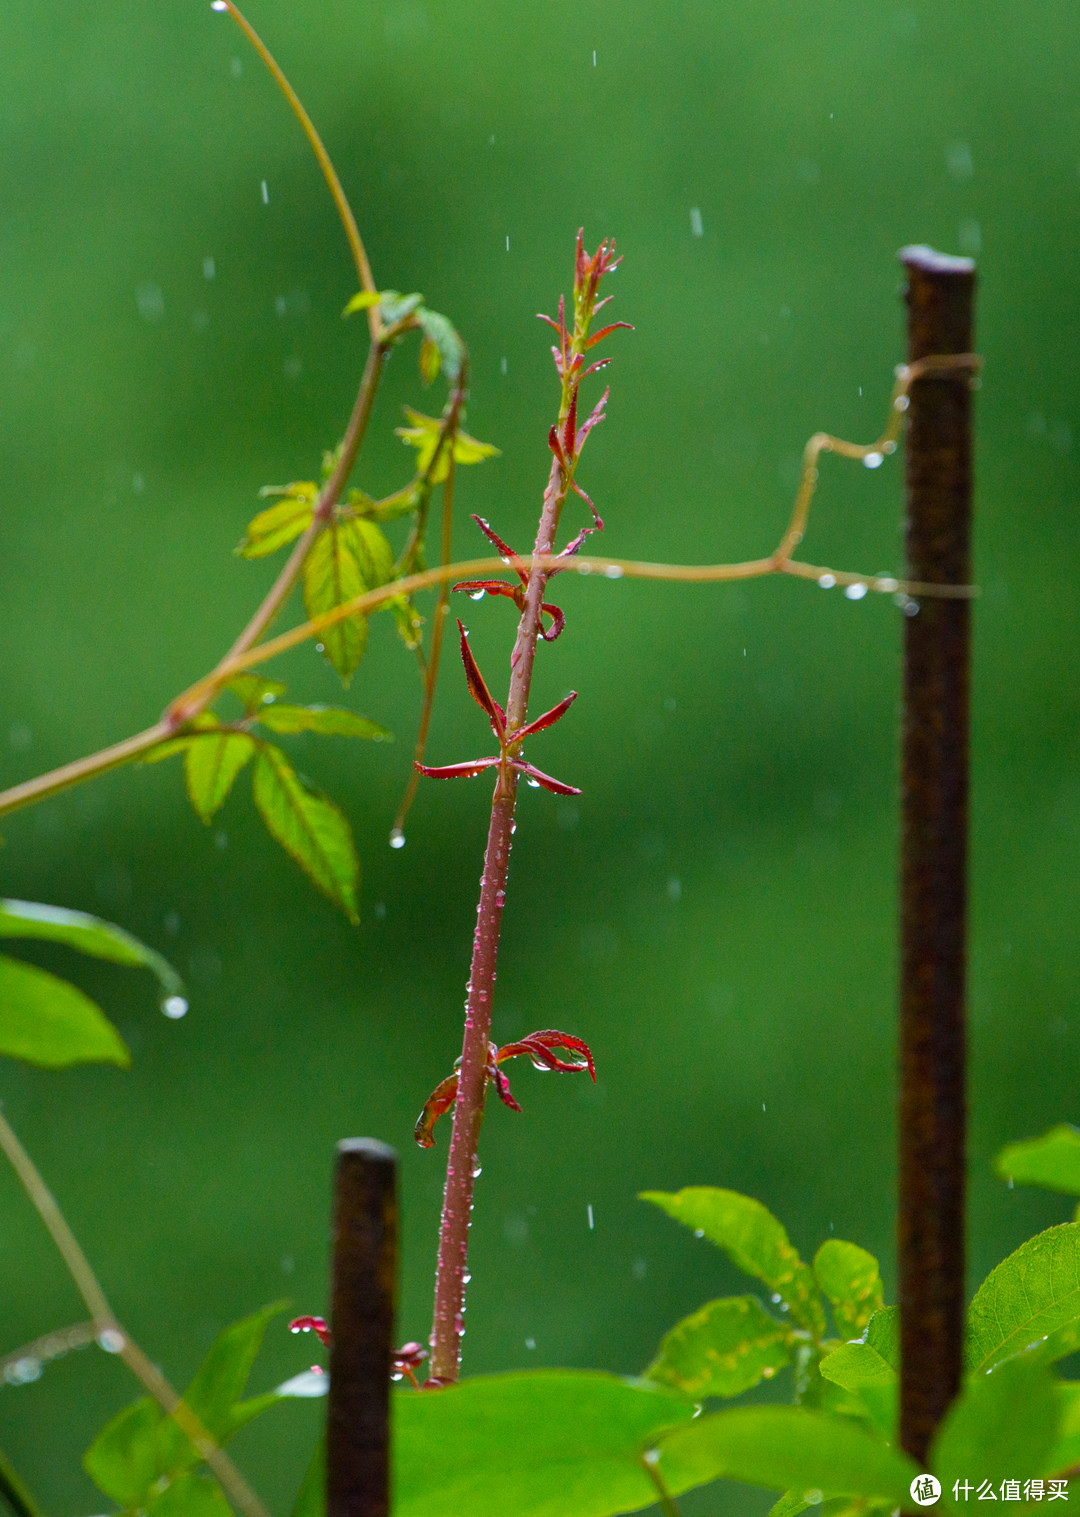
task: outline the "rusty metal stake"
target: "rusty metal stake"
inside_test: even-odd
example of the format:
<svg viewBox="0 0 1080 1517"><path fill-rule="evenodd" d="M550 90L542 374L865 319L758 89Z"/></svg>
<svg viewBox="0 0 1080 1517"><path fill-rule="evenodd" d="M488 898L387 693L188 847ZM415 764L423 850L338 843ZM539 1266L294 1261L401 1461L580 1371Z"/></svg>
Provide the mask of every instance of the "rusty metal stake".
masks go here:
<svg viewBox="0 0 1080 1517"><path fill-rule="evenodd" d="M390 1506L389 1417L398 1242L395 1151L371 1139L350 1139L337 1144L332 1243L330 1383L327 1418L327 1517L388 1517Z"/></svg>
<svg viewBox="0 0 1080 1517"><path fill-rule="evenodd" d="M899 1170L898 1258L901 1344L900 1443L925 1468L931 1438L961 1383L965 1277L965 996L970 604L966 599L923 599L905 625L902 723ZM914 581L958 584L971 582L971 371L960 368L921 376L911 386L906 443L907 576ZM972 353L975 265L919 246L899 253L907 272L908 362L931 356Z"/></svg>

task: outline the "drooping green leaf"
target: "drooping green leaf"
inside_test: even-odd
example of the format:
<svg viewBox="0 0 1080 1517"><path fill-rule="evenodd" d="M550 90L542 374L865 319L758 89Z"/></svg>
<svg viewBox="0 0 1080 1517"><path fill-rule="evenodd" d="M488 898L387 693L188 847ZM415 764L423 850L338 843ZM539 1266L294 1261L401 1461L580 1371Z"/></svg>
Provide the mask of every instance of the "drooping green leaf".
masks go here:
<svg viewBox="0 0 1080 1517"><path fill-rule="evenodd" d="M405 413L412 426L394 429L404 442L418 451L416 465L419 473L425 474L438 449L443 422L439 419L427 416L406 406ZM492 445L481 442L459 429L454 437L454 459L456 464L467 465L476 464L495 456L499 456L500 450ZM433 484L439 484L445 480L448 470L447 451L445 447L431 477Z"/></svg>
<svg viewBox="0 0 1080 1517"><path fill-rule="evenodd" d="M302 1483L291 1513L291 1517L325 1517L326 1507L326 1447L324 1438L320 1437L311 1461Z"/></svg>
<svg viewBox="0 0 1080 1517"><path fill-rule="evenodd" d="M954 1482L965 1479L990 1482L996 1488L1002 1479L1024 1480L1045 1474L1060 1424L1062 1407L1048 1369L1024 1355L1000 1364L989 1374L977 1373L969 1377L961 1393L948 1412L930 1451L930 1468L942 1483L944 1499L952 1505Z"/></svg>
<svg viewBox="0 0 1080 1517"><path fill-rule="evenodd" d="M280 703L262 708L258 718L262 725L278 733L298 733L308 731L326 735L340 735L381 741L390 740L393 736L388 730L373 721L347 709L323 705L300 706Z"/></svg>
<svg viewBox="0 0 1080 1517"><path fill-rule="evenodd" d="M145 1397L126 1407L109 1422L93 1442L83 1458L83 1468L105 1494L128 1509L144 1506L151 1486L157 1478L157 1440L163 1413L154 1400Z"/></svg>
<svg viewBox="0 0 1080 1517"><path fill-rule="evenodd" d="M1044 1363L1073 1351L1080 1314L1080 1223L1067 1223L1048 1229L1026 1242L992 1271L977 1292L969 1310L965 1354L968 1369L984 1371L1040 1342L1036 1357Z"/></svg>
<svg viewBox="0 0 1080 1517"><path fill-rule="evenodd" d="M274 1392L242 1403L241 1398L269 1321L284 1310L285 1302L277 1302L226 1328L219 1334L183 1397L184 1402L218 1444L222 1444L242 1426L280 1399ZM163 1423L159 1437L158 1464L159 1474L174 1475L197 1462L198 1455L176 1422L170 1418Z"/></svg>
<svg viewBox="0 0 1080 1517"><path fill-rule="evenodd" d="M227 797L237 776L256 752L256 742L248 733L232 732L223 729L192 741L184 756L185 784L190 801L197 815L208 825Z"/></svg>
<svg viewBox="0 0 1080 1517"><path fill-rule="evenodd" d="M819 1287L832 1303L834 1319L841 1335L850 1338L862 1333L874 1313L883 1307L883 1293L878 1262L871 1254L854 1244L831 1238L821 1245L813 1261L813 1271Z"/></svg>
<svg viewBox="0 0 1080 1517"><path fill-rule="evenodd" d="M185 994L184 982L164 957L119 926L83 912L45 904L12 899L0 900L0 937L36 939L60 942L84 954L123 965L148 968L155 974L163 991L169 995Z"/></svg>
<svg viewBox="0 0 1080 1517"><path fill-rule="evenodd" d="M652 1202L678 1221L723 1249L741 1270L762 1280L787 1305L793 1320L819 1337L825 1330L824 1315L812 1274L791 1244L783 1226L760 1202L732 1191L710 1187L688 1187L676 1193L644 1192L640 1198Z"/></svg>
<svg viewBox="0 0 1080 1517"><path fill-rule="evenodd" d="M319 487L312 481L296 481L285 487L283 491L272 489L263 490L263 494L284 494L284 498L260 512L249 523L244 538L234 551L239 556L255 559L267 556L301 535L311 524Z"/></svg>
<svg viewBox="0 0 1080 1517"><path fill-rule="evenodd" d="M1080 1130L1069 1124L1059 1124L1039 1138L1012 1143L1001 1150L994 1161L995 1172L1002 1178L1016 1183L1037 1185L1054 1191L1080 1196Z"/></svg>
<svg viewBox="0 0 1080 1517"><path fill-rule="evenodd" d="M125 1068L130 1067L130 1055L121 1037L96 1004L75 986L39 968L0 955L0 1054L47 1068L59 1069L82 1063L112 1063Z"/></svg>
<svg viewBox="0 0 1080 1517"><path fill-rule="evenodd" d="M877 1427L892 1441L895 1433L899 1376L899 1311L896 1306L877 1311L871 1319L862 1342L844 1344L820 1361L820 1374L827 1380L858 1396Z"/></svg>
<svg viewBox="0 0 1080 1517"><path fill-rule="evenodd" d="M315 541L304 565L304 598L308 617L316 617L388 581L393 571L393 552L381 529L366 519L353 518L342 521L332 521ZM362 616L351 616L326 629L321 638L326 656L346 684L354 671L366 646L367 620Z"/></svg>
<svg viewBox="0 0 1080 1517"><path fill-rule="evenodd" d="M541 1371L475 1378L430 1395L401 1391L395 1396L393 1429L394 1517L509 1517L562 1517L609 1517L653 1505L657 1493L642 1464L642 1455L665 1430L689 1422L694 1410L689 1402L653 1387L594 1372Z"/></svg>
<svg viewBox="0 0 1080 1517"><path fill-rule="evenodd" d="M342 316L346 317L357 312L380 304L381 296L379 292L371 291L360 291L349 300L342 312Z"/></svg>
<svg viewBox="0 0 1080 1517"><path fill-rule="evenodd" d="M423 348L421 352L421 371L426 383L436 376L441 367L451 385L457 384L465 351L462 340L450 321L439 313L421 307L415 312L427 343L434 349L437 361L429 360L430 373L424 373Z"/></svg>
<svg viewBox="0 0 1080 1517"><path fill-rule="evenodd" d="M169 1483L163 1491L153 1497L144 1507L146 1517L232 1517L232 1511L216 1481L202 1474L191 1472L182 1475Z"/></svg>
<svg viewBox="0 0 1080 1517"><path fill-rule="evenodd" d="M755 1296L742 1296L713 1301L677 1324L662 1340L657 1357L645 1373L648 1380L693 1398L736 1396L791 1362L791 1327L768 1314Z"/></svg>
<svg viewBox="0 0 1080 1517"><path fill-rule="evenodd" d="M227 682L226 687L238 696L249 714L259 711L263 705L279 698L286 693L286 686L284 682L245 672L235 676Z"/></svg>
<svg viewBox="0 0 1080 1517"><path fill-rule="evenodd" d="M386 326L394 326L405 320L421 306L424 296L418 293L402 294L394 289L380 292L379 301L380 315Z"/></svg>
<svg viewBox="0 0 1080 1517"><path fill-rule="evenodd" d="M798 1407L767 1406L726 1411L707 1416L662 1437L658 1444L661 1455L659 1468L670 1490L680 1490L722 1477L776 1489L815 1489L827 1496L858 1496L899 1506L907 1502L909 1485L918 1470L907 1455L886 1445L853 1421Z"/></svg>
<svg viewBox="0 0 1080 1517"><path fill-rule="evenodd" d="M359 864L348 822L336 806L294 771L283 752L273 744L262 744L254 769L254 799L269 833L287 850L320 889L356 923L359 880Z"/></svg>

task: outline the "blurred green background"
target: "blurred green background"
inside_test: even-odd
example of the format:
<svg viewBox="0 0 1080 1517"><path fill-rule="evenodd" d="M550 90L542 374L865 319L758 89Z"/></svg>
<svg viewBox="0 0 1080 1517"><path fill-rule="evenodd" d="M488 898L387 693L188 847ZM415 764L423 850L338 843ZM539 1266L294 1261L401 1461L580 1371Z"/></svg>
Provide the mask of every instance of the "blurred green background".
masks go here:
<svg viewBox="0 0 1080 1517"><path fill-rule="evenodd" d="M545 330L533 318L570 285L573 232L618 238L617 333L609 420L591 441L583 480L608 522L603 548L624 557L714 562L768 552L785 521L804 438L819 427L867 441L878 431L903 341L896 248L914 240L980 256L979 402L972 967L971 1281L1027 1235L1067 1214L1059 1199L1000 1186L988 1168L998 1144L1077 1117L1080 801L1077 742L1078 234L1080 227L1080 17L1068 0L655 2L644 0L251 0L251 11L321 127L357 210L380 285L420 290L459 325L474 355L468 429L502 448L502 459L460 475L457 556L482 548L467 512L483 512L514 545L532 541L556 393ZM534 758L585 790L579 801L523 790L495 1013L498 1040L553 1024L590 1039L600 1082L514 1075L523 1117L493 1105L484 1134L466 1348L468 1372L557 1364L639 1371L676 1317L741 1284L726 1260L635 1199L637 1190L713 1182L756 1194L779 1214L804 1252L835 1233L878 1251L893 1282L896 735L899 611L787 580L702 588L573 580L558 584L569 628L539 660L537 703L578 688L579 704ZM219 655L256 604L274 569L230 557L263 483L310 477L345 425L362 356L363 325L339 320L355 281L333 210L296 125L231 22L205 3L4 4L0 102L0 783L12 783L141 728ZM362 925L352 930L261 832L243 781L210 830L191 816L176 765L122 771L6 822L0 892L101 912L168 953L193 987L189 1017L166 1022L146 976L34 951L101 999L134 1050L134 1069L43 1074L5 1063L0 1096L88 1249L122 1318L179 1383L224 1323L282 1295L305 1313L325 1306L328 1186L334 1141L371 1133L400 1148L405 1221L400 1337L426 1337L444 1150L412 1146L415 1113L456 1054L489 786L424 786L399 853L386 847L420 708L417 675L384 618L347 701L395 730L395 747L294 739L297 761L349 811L364 861ZM0 1388L0 1442L54 1514L99 1509L77 1460L98 1426L136 1392L121 1365L94 1350L55 1363L36 1384ZM899 463L875 473L826 459L806 556L870 573L899 569ZM0 1172L0 1353L82 1315L73 1290L10 1173ZM319 1403L278 1408L237 1439L238 1457L277 1512L286 1511L314 1437ZM405 400L435 410L404 350L392 363L358 481L380 494L408 474L394 428ZM436 764L484 752L486 725L449 659L429 751ZM493 602L464 608L488 679L503 682L513 613ZM296 698L340 699L331 671L307 648L280 662ZM256 1388L305 1367L312 1348L272 1329ZM684 1500L686 1514L764 1510L770 1498L717 1487Z"/></svg>

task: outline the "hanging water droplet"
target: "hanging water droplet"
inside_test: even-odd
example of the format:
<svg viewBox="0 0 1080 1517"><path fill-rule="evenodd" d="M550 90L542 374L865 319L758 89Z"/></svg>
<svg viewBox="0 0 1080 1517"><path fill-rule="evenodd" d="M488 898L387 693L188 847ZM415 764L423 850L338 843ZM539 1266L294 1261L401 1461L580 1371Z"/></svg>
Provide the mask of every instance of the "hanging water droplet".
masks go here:
<svg viewBox="0 0 1080 1517"><path fill-rule="evenodd" d="M898 588L898 582L893 578L889 576L877 576L875 587L878 591L885 593L895 592Z"/></svg>
<svg viewBox="0 0 1080 1517"><path fill-rule="evenodd" d="M819 576L817 583L821 588L828 589L833 588L836 584L836 579L834 575L830 573L826 573Z"/></svg>
<svg viewBox="0 0 1080 1517"><path fill-rule="evenodd" d="M470 600L477 602L481 600L485 597L486 591L483 589L479 589L469 593Z"/></svg>
<svg viewBox="0 0 1080 1517"><path fill-rule="evenodd" d="M227 0L211 0L211 9L218 12L224 12L228 10Z"/></svg>
<svg viewBox="0 0 1080 1517"><path fill-rule="evenodd" d="M527 785L531 788L540 788L540 782L531 776L527 776Z"/></svg>
<svg viewBox="0 0 1080 1517"><path fill-rule="evenodd" d="M97 1337L98 1345L106 1352L112 1354L120 1354L126 1346L125 1336L118 1330L111 1328L106 1328L99 1333Z"/></svg>
<svg viewBox="0 0 1080 1517"><path fill-rule="evenodd" d="M775 1292L771 1294L771 1299L774 1304L780 1303L782 1298L779 1292Z"/></svg>
<svg viewBox="0 0 1080 1517"><path fill-rule="evenodd" d="M474 1179L479 1177L482 1173L482 1166L478 1161L471 1172Z"/></svg>
<svg viewBox="0 0 1080 1517"><path fill-rule="evenodd" d="M913 599L908 599L904 607L904 613L906 617L911 618L915 616L919 613L919 603Z"/></svg>
<svg viewBox="0 0 1080 1517"><path fill-rule="evenodd" d="M389 844L392 849L401 849L405 844L406 839L404 833L400 828L394 828L389 837Z"/></svg>
<svg viewBox="0 0 1080 1517"><path fill-rule="evenodd" d="M167 997L161 1002L161 1010L166 1017L174 1020L183 1018L189 1010L189 1003L184 997L175 994Z"/></svg>
<svg viewBox="0 0 1080 1517"><path fill-rule="evenodd" d="M884 454L875 450L866 455L863 459L864 466L869 469L875 469L881 466L884 460Z"/></svg>
<svg viewBox="0 0 1080 1517"><path fill-rule="evenodd" d="M907 412L911 401L907 395L902 395L897 397L894 403L894 409L900 412Z"/></svg>
<svg viewBox="0 0 1080 1517"><path fill-rule="evenodd" d="M623 570L620 566L612 564L607 566L604 572L606 577L613 580L619 580L623 575Z"/></svg>
<svg viewBox="0 0 1080 1517"><path fill-rule="evenodd" d="M694 1230L694 1236L699 1239L704 1238L705 1235L704 1230L699 1228Z"/></svg>
<svg viewBox="0 0 1080 1517"><path fill-rule="evenodd" d="M887 440L882 445L882 452L886 455L892 455L896 450L897 445L895 441Z"/></svg>
<svg viewBox="0 0 1080 1517"><path fill-rule="evenodd" d="M860 600L866 596L868 588L866 584L861 582L857 582L849 585L845 588L845 595L849 600L856 601Z"/></svg>

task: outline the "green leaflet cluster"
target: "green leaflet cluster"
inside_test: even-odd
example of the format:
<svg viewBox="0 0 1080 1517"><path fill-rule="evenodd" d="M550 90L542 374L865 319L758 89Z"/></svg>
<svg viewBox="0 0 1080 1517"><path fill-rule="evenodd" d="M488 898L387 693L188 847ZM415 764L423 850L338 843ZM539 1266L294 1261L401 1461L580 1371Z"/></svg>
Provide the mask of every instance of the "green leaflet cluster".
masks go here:
<svg viewBox="0 0 1080 1517"><path fill-rule="evenodd" d="M284 735L308 732L381 741L391 737L385 728L351 710L323 705L299 706L279 701L286 689L283 683L244 673L229 682L227 688L240 700L244 713L235 721L225 721L210 711L195 718L186 732L149 752L145 762L157 762L182 753L186 790L193 809L208 824L225 801L242 769L253 763L253 795L258 812L271 835L294 858L311 880L355 922L358 918L359 862L348 821L336 805L291 766L285 753L257 729Z"/></svg>

